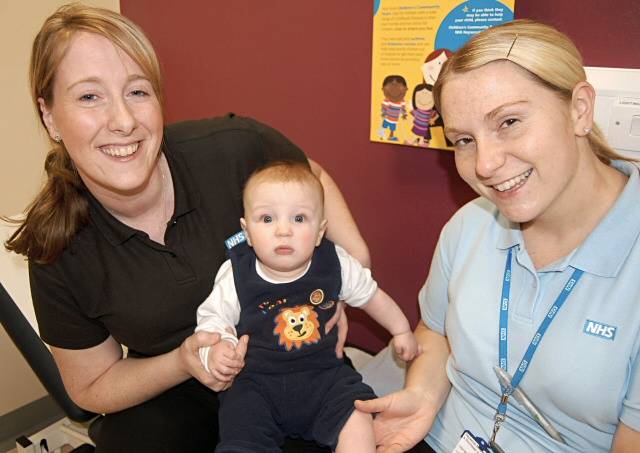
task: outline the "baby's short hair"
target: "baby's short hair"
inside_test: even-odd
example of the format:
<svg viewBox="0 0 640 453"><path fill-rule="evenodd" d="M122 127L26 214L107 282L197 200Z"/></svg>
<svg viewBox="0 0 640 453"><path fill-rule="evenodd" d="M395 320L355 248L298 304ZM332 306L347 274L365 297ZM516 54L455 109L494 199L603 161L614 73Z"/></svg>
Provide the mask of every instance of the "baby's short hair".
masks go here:
<svg viewBox="0 0 640 453"><path fill-rule="evenodd" d="M251 186L264 182L279 182L284 183L291 182L295 182L309 185L312 189L318 193L321 203L324 204L324 191L321 182L311 170L308 162L278 160L269 162L256 170L250 175L245 185L243 193L243 201L246 201L246 195Z"/></svg>

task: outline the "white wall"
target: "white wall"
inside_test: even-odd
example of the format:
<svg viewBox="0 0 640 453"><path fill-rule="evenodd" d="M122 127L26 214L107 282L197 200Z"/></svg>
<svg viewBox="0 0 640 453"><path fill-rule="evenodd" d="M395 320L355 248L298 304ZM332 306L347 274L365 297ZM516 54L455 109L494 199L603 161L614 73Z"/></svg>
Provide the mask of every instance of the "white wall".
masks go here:
<svg viewBox="0 0 640 453"><path fill-rule="evenodd" d="M34 196L42 182L44 157L47 149L47 143L31 103L28 87L28 68L31 43L42 23L58 6L67 2L59 0L0 0L0 54L2 61L0 72L0 132L2 147L0 154L0 214L11 215L21 212ZM0 375L0 416L45 395L44 390L7 336L4 330L0 327L0 360L2 371ZM120 11L119 0L84 0L85 3ZM5 282L8 276L0 275L5 286L20 285L20 282Z"/></svg>

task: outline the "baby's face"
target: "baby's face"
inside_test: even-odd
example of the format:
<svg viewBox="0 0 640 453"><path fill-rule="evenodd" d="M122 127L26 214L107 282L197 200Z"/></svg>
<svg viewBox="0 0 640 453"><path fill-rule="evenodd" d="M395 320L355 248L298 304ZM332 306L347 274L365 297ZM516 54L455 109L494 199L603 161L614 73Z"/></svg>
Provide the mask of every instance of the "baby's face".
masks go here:
<svg viewBox="0 0 640 453"><path fill-rule="evenodd" d="M311 259L314 249L320 242L324 233L326 223L324 219L322 199L316 188L308 184L297 182L274 182L264 181L251 185L245 195L245 216L241 221L249 241L262 265L262 269L268 276L277 280L294 277L303 272Z"/></svg>

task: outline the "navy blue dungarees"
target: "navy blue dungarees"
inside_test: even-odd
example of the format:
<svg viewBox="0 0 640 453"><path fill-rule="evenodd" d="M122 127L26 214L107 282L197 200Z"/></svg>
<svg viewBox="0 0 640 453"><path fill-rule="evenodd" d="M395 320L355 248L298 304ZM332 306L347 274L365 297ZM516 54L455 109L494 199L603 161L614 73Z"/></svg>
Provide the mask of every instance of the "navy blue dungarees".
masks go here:
<svg viewBox="0 0 640 453"><path fill-rule="evenodd" d="M301 277L289 283L270 283L261 278L256 271L256 255L244 241L229 250L237 293L241 308L240 321L236 327L238 335L249 334L250 338L244 369L235 380L231 388L221 394L220 425L221 442L215 452L279 452L285 437L299 437L335 448L340 431L353 411L353 400L375 398L372 389L362 382L359 374L335 356L337 328L325 336L324 325L334 314L342 284L340 263L333 243L325 239L316 248L309 270Z"/></svg>

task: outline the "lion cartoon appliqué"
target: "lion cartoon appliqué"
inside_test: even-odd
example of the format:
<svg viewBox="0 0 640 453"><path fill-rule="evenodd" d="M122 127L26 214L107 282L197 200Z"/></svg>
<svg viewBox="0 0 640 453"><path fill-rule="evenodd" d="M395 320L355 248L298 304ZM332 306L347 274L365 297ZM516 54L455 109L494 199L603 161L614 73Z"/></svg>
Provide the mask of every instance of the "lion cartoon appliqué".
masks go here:
<svg viewBox="0 0 640 453"><path fill-rule="evenodd" d="M279 337L278 341L279 345L284 345L287 351L291 351L294 346L299 349L305 344L312 344L317 343L320 339L320 326L317 314L311 306L306 305L284 309L280 311L274 320L276 325L274 329L273 333Z"/></svg>

